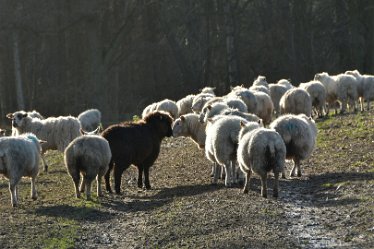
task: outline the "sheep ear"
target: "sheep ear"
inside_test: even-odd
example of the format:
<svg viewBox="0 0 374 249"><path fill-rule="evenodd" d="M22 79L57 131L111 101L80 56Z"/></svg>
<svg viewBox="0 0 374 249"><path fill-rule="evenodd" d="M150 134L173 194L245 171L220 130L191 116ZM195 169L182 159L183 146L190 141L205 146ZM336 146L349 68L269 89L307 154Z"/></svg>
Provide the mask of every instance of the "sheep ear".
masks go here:
<svg viewBox="0 0 374 249"><path fill-rule="evenodd" d="M47 141L43 140L39 140L37 141L41 144L47 143Z"/></svg>
<svg viewBox="0 0 374 249"><path fill-rule="evenodd" d="M209 105L208 104L207 109L211 110L213 108L211 107L213 106Z"/></svg>
<svg viewBox="0 0 374 249"><path fill-rule="evenodd" d="M9 119L13 119L13 114L11 113L9 113L5 116Z"/></svg>
<svg viewBox="0 0 374 249"><path fill-rule="evenodd" d="M208 118L207 121L208 122L212 122L214 120L212 118Z"/></svg>
<svg viewBox="0 0 374 249"><path fill-rule="evenodd" d="M80 130L81 135L86 135L87 134L81 127Z"/></svg>
<svg viewBox="0 0 374 249"><path fill-rule="evenodd" d="M28 116L27 112L26 114L25 112L22 116L23 118Z"/></svg>
<svg viewBox="0 0 374 249"><path fill-rule="evenodd" d="M181 121L185 121L185 118L182 114L180 117Z"/></svg>
<svg viewBox="0 0 374 249"><path fill-rule="evenodd" d="M234 87L230 85L230 90L233 90Z"/></svg>
<svg viewBox="0 0 374 249"><path fill-rule="evenodd" d="M241 128L245 127L245 124L241 119L240 123L240 127L243 127Z"/></svg>
<svg viewBox="0 0 374 249"><path fill-rule="evenodd" d="M260 119L259 118L258 123L260 126L263 126L263 121L264 120Z"/></svg>

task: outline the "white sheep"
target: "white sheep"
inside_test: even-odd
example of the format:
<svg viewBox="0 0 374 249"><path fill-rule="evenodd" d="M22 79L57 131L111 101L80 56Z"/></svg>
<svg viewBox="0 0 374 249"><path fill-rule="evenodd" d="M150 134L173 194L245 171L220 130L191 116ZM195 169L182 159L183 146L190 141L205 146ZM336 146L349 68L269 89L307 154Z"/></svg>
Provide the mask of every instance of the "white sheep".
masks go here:
<svg viewBox="0 0 374 249"><path fill-rule="evenodd" d="M228 108L230 109L225 109L221 114L221 115L234 116L238 116L243 118L247 120L247 121L251 121L259 123L263 126L262 119L260 119L257 115L250 113L241 112L235 109Z"/></svg>
<svg viewBox="0 0 374 249"><path fill-rule="evenodd" d="M199 91L202 93L206 93L210 94L215 95L214 90L217 88L213 87L205 87Z"/></svg>
<svg viewBox="0 0 374 249"><path fill-rule="evenodd" d="M227 93L227 97L231 98L232 97L236 97L242 100L247 106L248 112L252 113L256 113L257 109L257 103L255 95L248 89L243 87L244 86L238 86L231 88L231 91L228 95Z"/></svg>
<svg viewBox="0 0 374 249"><path fill-rule="evenodd" d="M173 122L172 128L174 137L181 137L179 136L189 137L197 144L200 149L204 149L205 145L206 135L205 128L206 130L206 123L203 123L199 122L199 115L195 114L186 114L181 116Z"/></svg>
<svg viewBox="0 0 374 249"><path fill-rule="evenodd" d="M324 72L323 73L319 73L315 75L314 80L318 80L325 86L326 90L326 102L331 106L335 106L336 101L340 102L340 113L345 113L347 105L348 102L350 107L356 112L356 107L355 102L358 98L357 85L357 80L353 76L345 74L341 74L334 76L330 76L328 73ZM334 113L337 114L336 108Z"/></svg>
<svg viewBox="0 0 374 249"><path fill-rule="evenodd" d="M309 158L315 146L317 134L317 129L314 120L310 117L308 117L304 114L295 115L293 114L289 114L278 117L270 124L270 128L275 129L281 136L286 146L287 154L287 159L292 159L294 163L294 166L290 172L290 176L295 176L297 169L297 176L301 177L301 161ZM285 177L285 174L282 175Z"/></svg>
<svg viewBox="0 0 374 249"><path fill-rule="evenodd" d="M144 108L142 114L142 118L144 118L148 114L156 110L157 104L158 103L153 103L149 105Z"/></svg>
<svg viewBox="0 0 374 249"><path fill-rule="evenodd" d="M255 95L257 103L257 109L255 114L262 119L264 124L267 125L271 122L272 118L272 114L274 109L274 106L270 96L268 94L261 92L254 92L253 94Z"/></svg>
<svg viewBox="0 0 374 249"><path fill-rule="evenodd" d="M74 184L76 196L78 199L80 196L80 192L84 192L85 189L87 201L91 199L91 185L96 176L97 186L97 197L103 196L101 186L101 182L102 178L106 173L109 167L109 163L111 159L111 152L108 141L102 137L97 135L84 135L74 139L67 147L64 152L64 159L65 165L70 176L72 177ZM83 178L79 188L80 177L80 173Z"/></svg>
<svg viewBox="0 0 374 249"><path fill-rule="evenodd" d="M16 207L18 203L18 195L17 186L23 176L30 177L31 179L31 198L35 200L37 197L37 193L35 183L39 170L40 150L41 152L40 142L34 134L26 133L15 137L4 137L0 138L0 173L4 174L5 177L9 179L9 189L11 196L11 202L13 207Z"/></svg>
<svg viewBox="0 0 374 249"><path fill-rule="evenodd" d="M268 83L265 76L259 75L254 81L252 85L253 86L266 86L264 87L268 88Z"/></svg>
<svg viewBox="0 0 374 249"><path fill-rule="evenodd" d="M267 176L268 172L273 171L275 180L274 182L273 195L274 197L278 197L278 184L279 174L283 171L286 157L286 147L282 138L276 131L264 128L259 128L250 123L246 125L242 124L242 128L239 134L239 143L237 151L237 158L240 168L245 176L245 184L243 189L243 193L247 193L249 189L249 184L251 173L252 171L260 176L261 180L261 195L266 198L267 196Z"/></svg>
<svg viewBox="0 0 374 249"><path fill-rule="evenodd" d="M254 85L250 87L249 90L253 92L262 92L267 94L270 95L270 91L269 88L262 85Z"/></svg>
<svg viewBox="0 0 374 249"><path fill-rule="evenodd" d="M97 109L89 109L79 114L78 117L77 117L81 124L82 129L85 131L92 131L94 130L101 125L101 112Z"/></svg>
<svg viewBox="0 0 374 249"><path fill-rule="evenodd" d="M280 109L279 105L280 101L281 98L288 89L284 85L278 84L269 84L270 97L271 97L273 103L275 116L278 117L280 114Z"/></svg>
<svg viewBox="0 0 374 249"><path fill-rule="evenodd" d="M277 84L281 85L287 88L287 90L294 88L294 87L289 80L285 79L282 79L278 81Z"/></svg>
<svg viewBox="0 0 374 249"><path fill-rule="evenodd" d="M215 97L215 95L208 93L200 93L195 96L192 103L192 107L191 108L194 113L200 113L206 102L211 99Z"/></svg>
<svg viewBox="0 0 374 249"><path fill-rule="evenodd" d="M7 118L12 118L12 126L17 129L18 134L22 134L28 132L34 133L38 138L47 141L42 144L42 159L44 166L45 171L48 171L48 166L45 161L43 155L47 150L58 150L64 152L65 149L71 141L80 135L81 124L77 118L70 116L50 117L46 119L42 120L37 118L33 118L29 117L27 113L19 113L17 112Z"/></svg>
<svg viewBox="0 0 374 249"><path fill-rule="evenodd" d="M206 134L205 151L206 157L216 165L213 176L214 176L213 183L216 184L218 179L219 171L218 166L222 166L225 171L225 187L231 187L235 181L234 177L236 176L235 172L236 156L236 151L238 140L238 136L240 129L240 123L248 123L245 119L239 117L233 116L219 116L210 121L209 122L206 128Z"/></svg>
<svg viewBox="0 0 374 249"><path fill-rule="evenodd" d="M370 101L374 101L374 75L361 75L359 71L357 70L353 70L355 71L348 71L344 73L354 76L356 78L358 87L358 93L361 111L364 111L364 101L368 102L367 103L367 110L370 110Z"/></svg>
<svg viewBox="0 0 374 249"><path fill-rule="evenodd" d="M192 111L192 103L195 96L194 94L190 94L181 99L176 102L178 109L178 116L179 116L193 112Z"/></svg>
<svg viewBox="0 0 374 249"><path fill-rule="evenodd" d="M280 101L280 113L282 114L286 114L290 113L293 114L298 114L303 113L308 116L311 116L312 108L312 101L310 96L308 92L300 88L293 88L289 90L282 96L282 97Z"/></svg>
<svg viewBox="0 0 374 249"><path fill-rule="evenodd" d="M208 119L213 118L213 117L221 114L226 110L230 109L230 108L227 103L223 102L217 102L203 108L203 109L199 116L199 122L204 123L206 123Z"/></svg>
<svg viewBox="0 0 374 249"><path fill-rule="evenodd" d="M26 112L26 111L21 110L13 113L8 113L6 116L7 118L12 119L12 115L13 117L16 113L21 116L22 115L26 114L32 118L35 118L44 119L44 118L40 113L35 110ZM18 130L13 127L12 128L12 136L16 136L19 135L17 131Z"/></svg>
<svg viewBox="0 0 374 249"><path fill-rule="evenodd" d="M303 89L308 92L312 101L312 106L316 111L316 113L318 117L322 117L323 115L323 111L325 106L326 98L326 90L322 83L318 81L309 81L311 82L304 83L300 83L299 88Z"/></svg>
<svg viewBox="0 0 374 249"><path fill-rule="evenodd" d="M165 99L163 100L158 102L155 109L157 111L164 111L168 113L175 119L178 117L178 107L175 101L169 99Z"/></svg>

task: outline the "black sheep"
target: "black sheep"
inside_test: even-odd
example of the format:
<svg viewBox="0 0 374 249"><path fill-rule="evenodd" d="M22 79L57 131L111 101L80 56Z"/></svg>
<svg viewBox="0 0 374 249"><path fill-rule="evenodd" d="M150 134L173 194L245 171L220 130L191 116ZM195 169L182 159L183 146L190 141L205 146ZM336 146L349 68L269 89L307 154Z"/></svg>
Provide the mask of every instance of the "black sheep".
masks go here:
<svg viewBox="0 0 374 249"><path fill-rule="evenodd" d="M145 181L144 182L146 190L151 188L149 181L149 169L158 157L160 149L161 142L163 138L172 136L172 119L170 115L164 112L159 111L150 113L141 120L137 122L126 122L110 126L102 132L102 136L109 142L112 154L112 158L109 165L109 169L105 176L106 190L112 194L109 178L114 165L114 176L115 190L117 194L120 194L121 180L122 173L132 164L138 168L138 187L142 188L143 184L142 175L144 170Z"/></svg>

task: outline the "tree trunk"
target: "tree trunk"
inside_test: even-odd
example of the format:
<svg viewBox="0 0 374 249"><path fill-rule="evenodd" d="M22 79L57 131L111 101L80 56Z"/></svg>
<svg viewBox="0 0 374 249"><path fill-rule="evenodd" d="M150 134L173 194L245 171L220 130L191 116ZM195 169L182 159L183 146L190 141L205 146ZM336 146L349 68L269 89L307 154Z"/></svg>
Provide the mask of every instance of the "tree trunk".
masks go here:
<svg viewBox="0 0 374 249"><path fill-rule="evenodd" d="M19 45L19 38L18 31L14 30L12 36L13 34L13 46L14 66L15 78L16 90L17 109L21 110L25 109L23 89L22 75L21 68L20 56Z"/></svg>

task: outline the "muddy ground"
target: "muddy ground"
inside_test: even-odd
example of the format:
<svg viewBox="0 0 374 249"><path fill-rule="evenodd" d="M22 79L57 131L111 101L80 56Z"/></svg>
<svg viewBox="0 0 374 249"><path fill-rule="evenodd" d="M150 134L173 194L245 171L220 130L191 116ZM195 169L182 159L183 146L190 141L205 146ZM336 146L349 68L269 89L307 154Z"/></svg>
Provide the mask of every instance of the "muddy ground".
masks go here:
<svg viewBox="0 0 374 249"><path fill-rule="evenodd" d="M225 188L221 180L217 186L211 185L210 171L212 166L205 158L203 153L188 138L166 139L163 143L160 155L151 172L151 183L154 189L147 191L139 190L136 186L136 169L130 168L123 176L122 196L106 194L99 201L94 194L94 202L74 198L73 184L64 167L61 153L55 152L46 154L51 169L48 174L41 172L38 179L39 200L34 201L29 197L30 183L25 178L20 185L20 206L13 209L10 204L10 197L6 179L0 177L0 248L368 248L374 248L374 112L368 113L331 117L317 122L319 130L318 144L311 158L302 164L303 176L281 180L280 185L280 196L277 200L272 197L272 179L269 180L269 199L260 198L260 182L257 176L252 178L249 194L242 194L239 187L233 188Z"/></svg>

